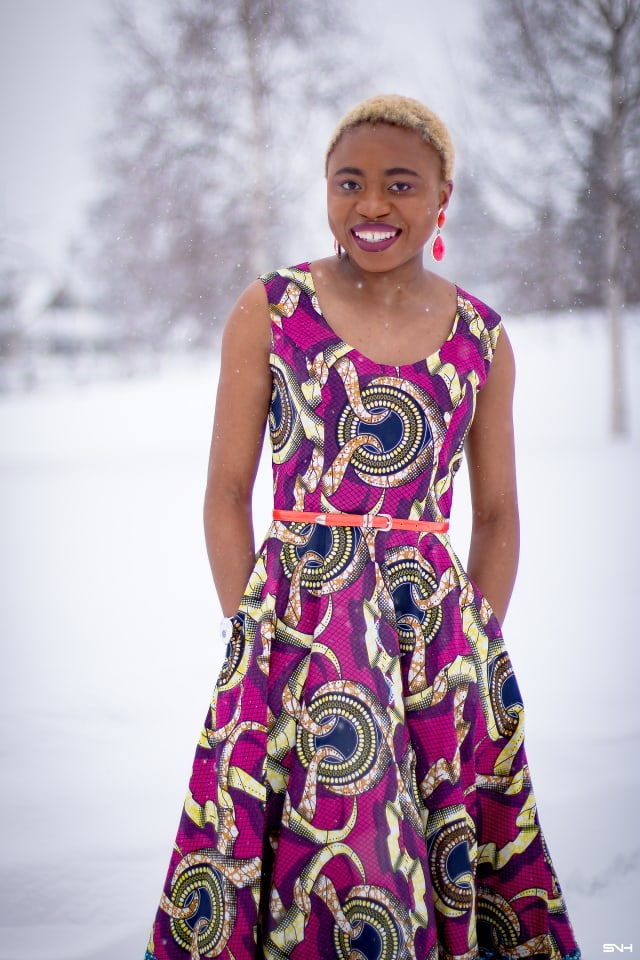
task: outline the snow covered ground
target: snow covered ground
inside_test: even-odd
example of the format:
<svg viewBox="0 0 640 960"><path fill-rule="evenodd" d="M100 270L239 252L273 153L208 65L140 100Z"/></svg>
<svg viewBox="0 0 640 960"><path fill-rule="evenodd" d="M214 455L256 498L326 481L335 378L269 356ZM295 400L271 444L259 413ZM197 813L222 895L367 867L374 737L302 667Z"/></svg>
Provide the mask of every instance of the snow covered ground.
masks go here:
<svg viewBox="0 0 640 960"><path fill-rule="evenodd" d="M175 365L150 377L0 399L1 628L3 640L0 688L2 807L0 901L0 960L140 960L169 857L195 745L222 653L215 634L219 613L208 570L201 528L201 506L216 378L216 359ZM640 390L632 383L632 438L616 443L607 436L608 358L604 329L597 317L566 316L560 319L526 318L509 324L520 370L516 413L522 525L522 556L518 583L506 625L507 640L528 707L528 747L543 824L586 960L603 956L603 943L632 944L639 952L640 836L637 811L640 741L638 706L637 546L640 536L637 495L640 460ZM454 541L464 555L469 513L463 476L459 476ZM640 371L640 315L630 319L627 353L629 376ZM264 473L254 512L259 535L268 526L269 482Z"/></svg>

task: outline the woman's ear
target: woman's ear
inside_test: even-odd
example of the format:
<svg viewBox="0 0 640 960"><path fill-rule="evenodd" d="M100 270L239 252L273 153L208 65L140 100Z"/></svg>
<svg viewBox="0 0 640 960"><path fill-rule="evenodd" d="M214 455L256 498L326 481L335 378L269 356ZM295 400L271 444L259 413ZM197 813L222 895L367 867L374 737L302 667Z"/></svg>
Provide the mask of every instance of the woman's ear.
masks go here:
<svg viewBox="0 0 640 960"><path fill-rule="evenodd" d="M441 187L439 209L445 210L449 203L453 191L454 185L453 180L443 181Z"/></svg>

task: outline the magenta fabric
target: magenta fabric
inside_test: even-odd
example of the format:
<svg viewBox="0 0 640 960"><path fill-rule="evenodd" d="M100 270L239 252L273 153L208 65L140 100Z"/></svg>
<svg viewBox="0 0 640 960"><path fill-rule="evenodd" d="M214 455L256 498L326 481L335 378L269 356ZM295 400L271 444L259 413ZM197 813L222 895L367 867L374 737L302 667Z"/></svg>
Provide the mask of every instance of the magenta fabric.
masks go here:
<svg viewBox="0 0 640 960"><path fill-rule="evenodd" d="M522 701L496 617L463 568L446 535L274 522L261 548L240 608L201 736L167 879L148 947L147 960L183 960L188 957L367 960L579 958L563 898L540 828L524 747ZM332 512L373 513L432 520L447 520L464 441L500 335L500 318L493 310L459 289L456 316L448 339L433 356L399 367L376 364L339 339L322 314L307 264L263 277L271 307L273 392L269 418L276 508Z"/></svg>

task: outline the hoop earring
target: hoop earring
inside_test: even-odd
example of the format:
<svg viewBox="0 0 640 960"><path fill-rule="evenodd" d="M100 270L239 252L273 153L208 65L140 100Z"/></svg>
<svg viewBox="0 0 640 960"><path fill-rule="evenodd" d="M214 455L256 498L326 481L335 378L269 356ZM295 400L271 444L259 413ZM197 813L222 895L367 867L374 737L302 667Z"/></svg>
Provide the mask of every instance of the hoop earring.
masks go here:
<svg viewBox="0 0 640 960"><path fill-rule="evenodd" d="M438 214L436 234L433 240L431 248L431 255L434 261L439 262L443 260L445 253L445 245L441 235L441 229L443 228L446 219L444 210L441 209Z"/></svg>
<svg viewBox="0 0 640 960"><path fill-rule="evenodd" d="M343 249L336 239L334 239L334 250L336 255L338 259L342 259L343 253Z"/></svg>

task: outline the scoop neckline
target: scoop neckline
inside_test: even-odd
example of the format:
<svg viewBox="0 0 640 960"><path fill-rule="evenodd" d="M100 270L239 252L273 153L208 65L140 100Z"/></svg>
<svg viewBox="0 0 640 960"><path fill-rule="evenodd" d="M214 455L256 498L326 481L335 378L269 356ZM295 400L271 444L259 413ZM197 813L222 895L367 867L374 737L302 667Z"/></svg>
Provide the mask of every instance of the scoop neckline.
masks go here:
<svg viewBox="0 0 640 960"><path fill-rule="evenodd" d="M436 350L424 357L419 358L412 362L400 364L385 363L374 360L361 352L358 348L344 340L331 326L322 309L309 261L301 266L308 279L307 284L312 294L312 304L316 313L321 319L326 328L335 340L344 345L347 355L353 354L369 364L382 368L398 371L405 369L414 369L418 366L424 365L428 368L431 361L437 358L445 345L453 340L457 333L460 319L460 302L463 294L457 284L453 284L456 291L456 308L449 333Z"/></svg>

